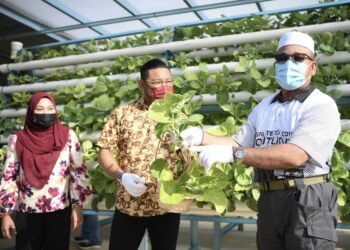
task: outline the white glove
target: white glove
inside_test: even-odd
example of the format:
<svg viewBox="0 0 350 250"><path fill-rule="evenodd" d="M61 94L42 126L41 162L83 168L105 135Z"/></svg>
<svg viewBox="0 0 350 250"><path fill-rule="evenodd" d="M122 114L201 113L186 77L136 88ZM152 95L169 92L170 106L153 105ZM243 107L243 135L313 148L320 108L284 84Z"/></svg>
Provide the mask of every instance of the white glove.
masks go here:
<svg viewBox="0 0 350 250"><path fill-rule="evenodd" d="M122 176L121 181L128 193L135 197L139 197L140 196L146 191L145 181L146 180L138 175L130 173L124 173Z"/></svg>
<svg viewBox="0 0 350 250"><path fill-rule="evenodd" d="M207 146L193 146L189 148L190 151L195 152L199 152L199 160L200 164L204 166L206 172L208 172L213 164L218 162L223 163L227 163L234 162L233 155L233 149L231 145L209 145Z"/></svg>
<svg viewBox="0 0 350 250"><path fill-rule="evenodd" d="M197 146L201 144L203 139L203 134L204 136L202 129L198 127L189 127L180 133L180 136L183 140L183 144L185 147L192 146Z"/></svg>

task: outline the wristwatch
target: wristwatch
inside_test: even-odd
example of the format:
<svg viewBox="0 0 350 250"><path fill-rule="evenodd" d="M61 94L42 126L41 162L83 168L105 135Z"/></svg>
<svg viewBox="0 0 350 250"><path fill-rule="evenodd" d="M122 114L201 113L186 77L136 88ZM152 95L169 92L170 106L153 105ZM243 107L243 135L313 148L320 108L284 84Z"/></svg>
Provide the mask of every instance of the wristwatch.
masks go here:
<svg viewBox="0 0 350 250"><path fill-rule="evenodd" d="M244 160L245 156L245 151L243 147L233 147L233 157L235 162L242 162Z"/></svg>

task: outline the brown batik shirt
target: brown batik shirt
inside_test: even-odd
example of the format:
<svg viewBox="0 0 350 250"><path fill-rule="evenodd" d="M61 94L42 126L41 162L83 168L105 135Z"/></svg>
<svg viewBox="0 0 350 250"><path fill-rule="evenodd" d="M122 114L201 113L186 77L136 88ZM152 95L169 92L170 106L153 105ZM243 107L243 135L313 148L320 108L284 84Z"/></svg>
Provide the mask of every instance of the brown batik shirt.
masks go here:
<svg viewBox="0 0 350 250"><path fill-rule="evenodd" d="M118 156L118 164L123 171L129 173L133 173L145 178L147 189L145 193L139 197L133 197L128 193L120 182L116 182L118 186L116 201L116 206L119 211L134 216L139 216L143 217L159 215L166 213L165 210L159 207L157 191L157 182L155 178L151 176L150 167L154 160L160 158L166 159L172 170L176 169L175 165L178 158L175 152L171 152L170 147L171 140L170 136L165 136L162 140L156 139L155 130L156 122L147 117L148 106L142 99L118 107L113 111L103 129L97 144L101 148L109 149L112 153L116 152Z"/></svg>

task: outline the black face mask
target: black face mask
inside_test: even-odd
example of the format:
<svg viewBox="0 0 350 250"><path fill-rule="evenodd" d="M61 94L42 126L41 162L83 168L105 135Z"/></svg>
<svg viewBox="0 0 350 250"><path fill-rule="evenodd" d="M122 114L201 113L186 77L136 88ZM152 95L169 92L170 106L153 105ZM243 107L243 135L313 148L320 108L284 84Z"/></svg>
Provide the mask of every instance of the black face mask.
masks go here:
<svg viewBox="0 0 350 250"><path fill-rule="evenodd" d="M34 117L33 122L37 125L42 128L48 128L53 124L55 123L56 119L56 114L34 114Z"/></svg>

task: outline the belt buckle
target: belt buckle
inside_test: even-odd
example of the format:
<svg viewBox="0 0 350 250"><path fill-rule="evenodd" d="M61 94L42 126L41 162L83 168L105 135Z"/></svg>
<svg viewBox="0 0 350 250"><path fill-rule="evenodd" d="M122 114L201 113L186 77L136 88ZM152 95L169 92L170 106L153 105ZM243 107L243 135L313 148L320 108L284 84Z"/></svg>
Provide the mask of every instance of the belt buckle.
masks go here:
<svg viewBox="0 0 350 250"><path fill-rule="evenodd" d="M264 183L264 187L265 191L270 191L270 183L266 181L264 182L262 183Z"/></svg>
<svg viewBox="0 0 350 250"><path fill-rule="evenodd" d="M289 179L283 179L282 182L285 189L289 189L290 187L288 180Z"/></svg>
<svg viewBox="0 0 350 250"><path fill-rule="evenodd" d="M269 182L263 181L265 182L260 182L260 184L262 188L263 191L270 191L270 187Z"/></svg>
<svg viewBox="0 0 350 250"><path fill-rule="evenodd" d="M329 172L327 175L326 173L323 177L323 179L327 181L328 183L331 179L331 175Z"/></svg>
<svg viewBox="0 0 350 250"><path fill-rule="evenodd" d="M283 179L283 184L285 188L285 189L289 189L293 188L297 186L295 179Z"/></svg>

